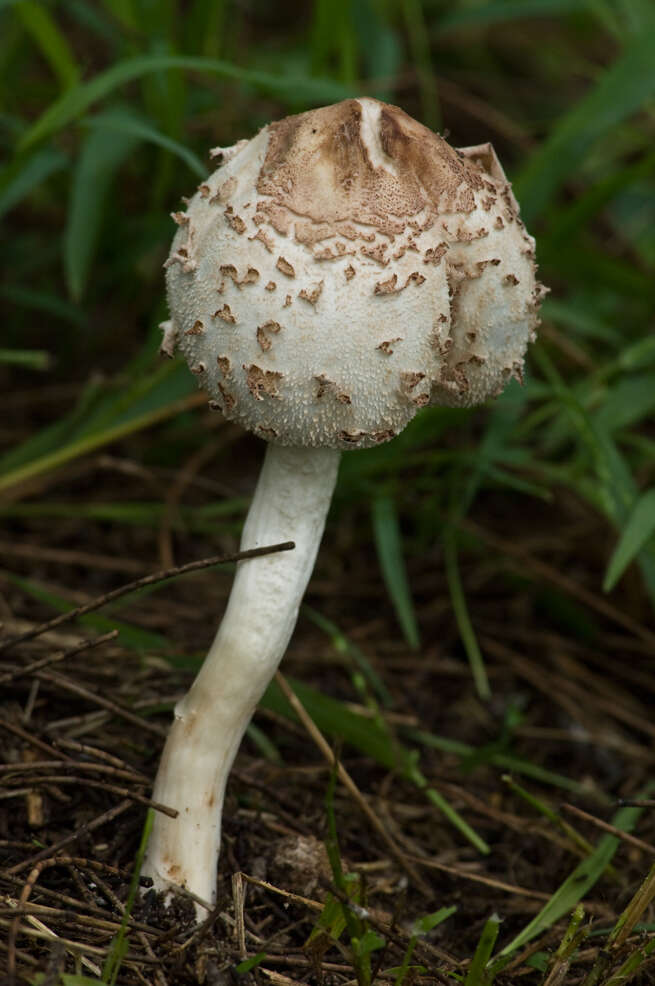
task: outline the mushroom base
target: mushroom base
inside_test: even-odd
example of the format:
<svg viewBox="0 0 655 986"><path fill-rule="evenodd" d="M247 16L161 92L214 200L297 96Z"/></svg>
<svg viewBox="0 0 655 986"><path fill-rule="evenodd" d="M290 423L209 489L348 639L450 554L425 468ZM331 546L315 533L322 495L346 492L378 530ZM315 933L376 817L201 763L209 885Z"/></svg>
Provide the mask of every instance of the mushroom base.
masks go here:
<svg viewBox="0 0 655 986"><path fill-rule="evenodd" d="M175 719L165 745L152 798L179 811L176 819L157 812L141 875L151 878L156 891L172 892L183 887L199 899L196 904L197 919L202 920L215 900L222 811L227 778L243 735L257 703L275 673L296 624L299 607L313 569L337 475L340 453L332 449L304 449L269 446L241 538L242 550L293 539L296 549L240 562L223 620L205 661L188 694L175 707Z"/></svg>

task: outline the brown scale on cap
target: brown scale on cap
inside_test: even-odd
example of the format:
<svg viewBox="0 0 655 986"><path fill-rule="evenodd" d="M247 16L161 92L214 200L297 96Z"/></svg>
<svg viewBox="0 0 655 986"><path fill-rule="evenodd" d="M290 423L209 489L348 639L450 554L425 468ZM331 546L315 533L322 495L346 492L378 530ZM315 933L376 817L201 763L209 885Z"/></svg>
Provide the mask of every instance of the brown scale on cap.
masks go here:
<svg viewBox="0 0 655 986"><path fill-rule="evenodd" d="M386 355L392 355L394 351L393 346L398 342L402 341L402 337L395 337L393 338L382 342L375 348L381 351Z"/></svg>
<svg viewBox="0 0 655 986"><path fill-rule="evenodd" d="M428 248L425 252L423 262L426 264L431 264L438 266L449 248L448 243L443 242L432 248Z"/></svg>
<svg viewBox="0 0 655 986"><path fill-rule="evenodd" d="M201 320L196 320L191 328L185 330L184 335L187 336L194 336L203 335L205 331L204 325Z"/></svg>
<svg viewBox="0 0 655 986"><path fill-rule="evenodd" d="M280 372L264 370L255 364L245 365L244 363L243 368L246 372L246 381L248 389L256 400L260 401L264 399L265 395L274 398L280 398L278 384L284 375Z"/></svg>
<svg viewBox="0 0 655 986"><path fill-rule="evenodd" d="M344 273L347 281L349 281L356 276L356 269L350 264L345 268Z"/></svg>
<svg viewBox="0 0 655 986"><path fill-rule="evenodd" d="M386 281L376 283L374 289L374 294L397 294L404 290L413 282L417 287L425 282L426 278L418 272L412 272L407 277L404 284L397 286L398 282L398 278L395 273Z"/></svg>
<svg viewBox="0 0 655 986"><path fill-rule="evenodd" d="M306 289L302 289L299 293L298 297L306 301L312 305L315 306L322 292L324 283L322 280L310 290Z"/></svg>
<svg viewBox="0 0 655 986"><path fill-rule="evenodd" d="M381 243L370 247L365 246L361 247L360 252L363 256L371 259L382 266L387 266L389 262L389 258L384 256L389 246L385 243Z"/></svg>
<svg viewBox="0 0 655 986"><path fill-rule="evenodd" d="M197 268L196 261L190 255L187 246L182 246L172 253L163 265L164 269L168 269L175 264L179 264L185 273L193 273Z"/></svg>
<svg viewBox="0 0 655 986"><path fill-rule="evenodd" d="M433 348L439 355L443 361L447 361L450 351L452 350L453 342L452 338L449 336L444 339L439 332L436 331L432 333L430 341Z"/></svg>
<svg viewBox="0 0 655 986"><path fill-rule="evenodd" d="M522 386L524 382L523 369L523 362L515 361L512 366L511 376L519 382Z"/></svg>
<svg viewBox="0 0 655 986"><path fill-rule="evenodd" d="M473 271L468 271L466 276L473 277L477 277L481 276L487 266L497 266L501 264L501 258L492 258L476 262Z"/></svg>
<svg viewBox="0 0 655 986"><path fill-rule="evenodd" d="M314 251L313 256L314 260L319 261L325 261L336 260L348 255L352 255L354 251L348 250L345 244L339 241L334 245L334 251L331 246L327 246L320 250Z"/></svg>
<svg viewBox="0 0 655 986"><path fill-rule="evenodd" d="M264 229L260 228L253 236L249 237L250 242L251 241L257 240L261 242L269 253L272 253L274 249L274 240L266 233Z"/></svg>
<svg viewBox="0 0 655 986"><path fill-rule="evenodd" d="M392 428L388 428L388 429L376 431L371 433L370 436L373 442L380 443L388 441L395 437L396 433Z"/></svg>
<svg viewBox="0 0 655 986"><path fill-rule="evenodd" d="M366 432L362 430L347 430L343 429L338 434L339 441L344 443L347 445L356 445L360 443L362 439L368 437Z"/></svg>
<svg viewBox="0 0 655 986"><path fill-rule="evenodd" d="M276 268L285 275L290 278L295 278L295 270L291 263L288 262L284 257L280 255L276 263Z"/></svg>
<svg viewBox="0 0 655 986"><path fill-rule="evenodd" d="M220 272L228 277L232 280L236 287L240 288L247 284L256 283L259 278L259 272L256 268L248 266L247 270L243 277L239 279L237 268L232 264L220 265Z"/></svg>
<svg viewBox="0 0 655 986"><path fill-rule="evenodd" d="M335 382L327 378L325 374L314 375L314 379L318 384L318 388L316 394L316 400L320 399L326 394L331 394L340 404L350 405L352 402L350 396L340 391Z"/></svg>
<svg viewBox="0 0 655 986"><path fill-rule="evenodd" d="M442 369L440 380L440 384L446 390L464 397L471 388L462 368L463 364L459 363L453 366L445 365Z"/></svg>
<svg viewBox="0 0 655 986"><path fill-rule="evenodd" d="M483 238L489 235L489 230L485 227L481 227L473 231L467 230L461 226L457 230L455 236L457 242L464 242L469 243L474 241L474 240Z"/></svg>
<svg viewBox="0 0 655 986"><path fill-rule="evenodd" d="M269 292L271 292L275 291L277 286L275 281L270 280L265 286L265 290Z"/></svg>
<svg viewBox="0 0 655 986"><path fill-rule="evenodd" d="M227 202L237 189L238 182L234 176L233 176L221 184L216 192L209 200L211 204Z"/></svg>
<svg viewBox="0 0 655 986"><path fill-rule="evenodd" d="M231 362L227 356L217 356L216 361L219 368L223 376L226 377L230 374L231 370Z"/></svg>
<svg viewBox="0 0 655 986"><path fill-rule="evenodd" d="M231 411L236 405L236 398L229 392L227 390L223 384L219 381L217 382L217 386L223 400L224 409L227 411Z"/></svg>
<svg viewBox="0 0 655 986"><path fill-rule="evenodd" d="M388 279L376 283L374 287L374 294L376 295L393 294L397 292L398 275L394 273Z"/></svg>
<svg viewBox="0 0 655 986"><path fill-rule="evenodd" d="M257 203L257 211L255 215L256 224L267 223L278 233L285 236L289 233L293 219L292 215L280 205L274 201L261 201Z"/></svg>
<svg viewBox="0 0 655 986"><path fill-rule="evenodd" d="M426 374L419 371L405 371L400 373L400 391L403 396L418 406L424 406L428 403L430 398L429 393L414 394L413 392L418 385L425 379Z"/></svg>
<svg viewBox="0 0 655 986"><path fill-rule="evenodd" d="M229 324L236 324L237 318L232 312L230 307L228 304L224 304L222 308L213 313L212 318L219 318Z"/></svg>
<svg viewBox="0 0 655 986"><path fill-rule="evenodd" d="M274 320L270 320L257 328L256 333L256 337L261 349L265 352L271 349L272 345L270 334L276 334L280 332L281 328L280 324Z"/></svg>
<svg viewBox="0 0 655 986"><path fill-rule="evenodd" d="M272 427L268 427L264 425L258 425L256 429L257 433L264 439L268 441L274 441L278 436L278 431Z"/></svg>
<svg viewBox="0 0 655 986"><path fill-rule="evenodd" d="M229 225L239 234L243 234L247 230L246 224L240 216L232 213L231 207L230 207L224 211L224 216Z"/></svg>

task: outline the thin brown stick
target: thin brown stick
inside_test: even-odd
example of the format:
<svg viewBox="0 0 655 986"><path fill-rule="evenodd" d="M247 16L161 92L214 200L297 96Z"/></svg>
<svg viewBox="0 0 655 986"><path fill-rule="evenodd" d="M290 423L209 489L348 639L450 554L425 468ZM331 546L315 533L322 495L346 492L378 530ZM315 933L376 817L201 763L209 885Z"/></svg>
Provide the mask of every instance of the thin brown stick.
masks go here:
<svg viewBox="0 0 655 986"><path fill-rule="evenodd" d="M129 772L135 777L139 777L144 783L150 783L150 778L122 759L108 752L90 744L81 743L78 741L66 738L60 738L55 741L55 746L58 748L68 749L76 751Z"/></svg>
<svg viewBox="0 0 655 986"><path fill-rule="evenodd" d="M652 845L628 833L569 803L562 803L562 808L580 818L590 822L596 826L613 835L623 841L650 854L655 856L655 846Z"/></svg>
<svg viewBox="0 0 655 986"><path fill-rule="evenodd" d="M217 565L231 563L266 555L276 552L295 549L295 542L290 541L246 550L223 556L215 556L191 562L174 568L163 570L135 580L100 596L85 604L60 615L27 631L9 638L0 643L0 653L5 651L16 644L36 637L45 632L97 609L115 600L140 589L169 579Z"/></svg>
<svg viewBox="0 0 655 986"><path fill-rule="evenodd" d="M262 889L268 890L284 897L290 901L301 904L306 907L316 912L321 912L324 907L324 903L312 899L278 887L267 881L256 878L245 873L242 873L242 878L247 882Z"/></svg>
<svg viewBox="0 0 655 986"><path fill-rule="evenodd" d="M53 664L58 663L69 657L74 656L90 648L95 648L118 637L118 630L112 630L96 638L91 638L72 648L57 652L53 655L42 658L23 667L17 668L0 675L0 686L21 676L33 673Z"/></svg>
<svg viewBox="0 0 655 986"><path fill-rule="evenodd" d="M71 760L39 761L21 762L6 764L0 764L0 776L4 775L4 784L8 783L15 775L20 777L22 774L47 770L65 770L71 766ZM138 784L149 783L148 779L124 769L118 768L108 764L102 764L77 761L74 768L79 771L86 771L105 774L109 776L132 781Z"/></svg>
<svg viewBox="0 0 655 986"><path fill-rule="evenodd" d="M238 871L232 875L232 892L235 917L235 930L236 942L240 959L243 960L247 955L245 939L245 922L244 918L245 892L242 872Z"/></svg>
<svg viewBox="0 0 655 986"><path fill-rule="evenodd" d="M147 731L161 737L166 737L167 729L156 723L151 722L147 719L137 715L115 702L99 694L56 672L48 671L42 671L35 674L39 679L50 682L68 691L81 696L89 701L106 709L118 716L135 725L141 730Z"/></svg>
<svg viewBox="0 0 655 986"><path fill-rule="evenodd" d="M414 862L429 869L433 869L445 872L459 878L486 885L514 895L545 901L550 899L550 894L528 889L456 867L440 863L428 857L423 857L408 853L408 858Z"/></svg>
<svg viewBox="0 0 655 986"><path fill-rule="evenodd" d="M432 890L398 847L381 822L341 762L337 761L331 748L279 670L274 677L308 733L331 767L336 767L339 778L371 824L381 837L398 863L425 895L432 896Z"/></svg>
<svg viewBox="0 0 655 986"><path fill-rule="evenodd" d="M75 785L94 788L113 793L160 812L172 818L176 818L178 814L177 810L150 799L138 793L131 791L124 787L99 781L67 775L47 775L35 778L30 778L30 787L34 788L38 785L48 784L67 785Z"/></svg>
<svg viewBox="0 0 655 986"><path fill-rule="evenodd" d="M5 907L0 907L0 917L32 916L55 919L60 918L71 919L71 909L57 908L35 903L29 903L19 908L15 906ZM105 917L99 917L91 914L75 913L74 918L75 922L90 928L115 933L120 929L122 923L118 920L110 920ZM129 928L147 933L154 937L158 934L158 930L130 920L126 923ZM107 884L95 873L94 880L109 899L113 899L110 895Z"/></svg>
<svg viewBox="0 0 655 986"><path fill-rule="evenodd" d="M46 753L55 758L61 757L62 753L47 743L27 731L16 723L6 719L0 718L0 727L3 728L17 736L32 746ZM69 758L64 752L63 756L72 763L75 763L74 758Z"/></svg>

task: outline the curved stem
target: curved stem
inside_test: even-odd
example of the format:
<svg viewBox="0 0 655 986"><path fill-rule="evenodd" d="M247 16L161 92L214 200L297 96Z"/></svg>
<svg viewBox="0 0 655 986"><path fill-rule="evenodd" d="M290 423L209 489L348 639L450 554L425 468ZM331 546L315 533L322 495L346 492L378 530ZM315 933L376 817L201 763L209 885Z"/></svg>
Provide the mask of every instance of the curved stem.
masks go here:
<svg viewBox="0 0 655 986"><path fill-rule="evenodd" d="M238 563L236 575L223 620L204 663L187 695L176 705L174 722L167 738L152 798L178 810L177 818L156 814L142 874L152 878L155 889L167 891L183 886L210 905L215 901L216 873L220 842L222 808L227 778L242 737L258 701L276 671L295 626L299 607L312 571L335 484L340 454L337 450L288 448L269 445L241 539L242 549L293 539L296 549Z"/></svg>

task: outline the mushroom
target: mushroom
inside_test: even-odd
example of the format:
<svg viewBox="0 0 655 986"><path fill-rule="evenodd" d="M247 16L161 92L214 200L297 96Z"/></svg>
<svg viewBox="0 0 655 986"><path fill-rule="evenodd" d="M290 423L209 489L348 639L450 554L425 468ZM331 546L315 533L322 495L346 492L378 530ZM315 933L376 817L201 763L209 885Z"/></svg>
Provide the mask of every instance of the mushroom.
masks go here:
<svg viewBox="0 0 655 986"><path fill-rule="evenodd" d="M184 887L210 906L214 903L224 794L229 771L251 715L285 652L313 566L334 488L341 451L375 446L396 436L425 404L470 406L500 393L511 376L521 378L525 350L535 333L541 289L535 278L534 241L524 229L514 195L490 144L456 150L398 108L363 97L293 116L264 127L253 139L212 152L221 165L198 189L183 213L172 214L179 227L166 265L170 321L164 324L163 351L171 356L177 346L210 396L211 407L268 441L264 463L243 531L243 548L293 539L295 550L239 563L225 615L205 661L188 694L177 704L152 797L178 810L178 816L156 815L143 871L165 893Z"/></svg>

